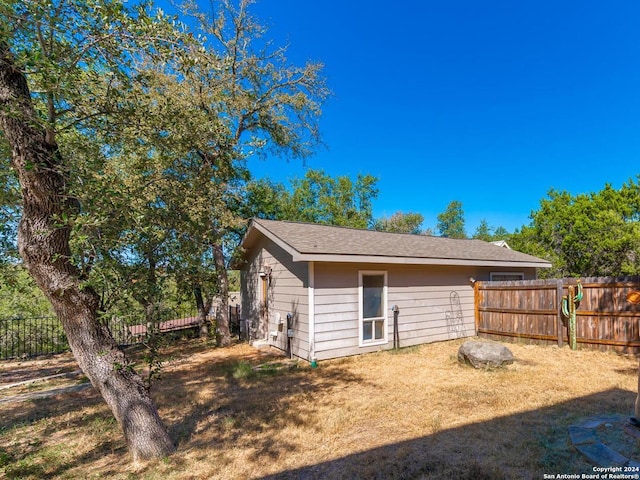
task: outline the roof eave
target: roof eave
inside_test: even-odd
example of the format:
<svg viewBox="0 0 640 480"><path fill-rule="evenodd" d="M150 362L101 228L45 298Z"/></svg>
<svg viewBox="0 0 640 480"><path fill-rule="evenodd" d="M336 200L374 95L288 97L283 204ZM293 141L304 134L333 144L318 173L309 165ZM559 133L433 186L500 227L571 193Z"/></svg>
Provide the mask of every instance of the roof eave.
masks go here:
<svg viewBox="0 0 640 480"><path fill-rule="evenodd" d="M537 268L549 268L553 265L547 262L523 261L482 260L466 259L434 258L412 257L376 256L358 255L320 254L300 253L295 251L292 255L294 262L327 262L393 264L422 265L442 265L504 267Z"/></svg>

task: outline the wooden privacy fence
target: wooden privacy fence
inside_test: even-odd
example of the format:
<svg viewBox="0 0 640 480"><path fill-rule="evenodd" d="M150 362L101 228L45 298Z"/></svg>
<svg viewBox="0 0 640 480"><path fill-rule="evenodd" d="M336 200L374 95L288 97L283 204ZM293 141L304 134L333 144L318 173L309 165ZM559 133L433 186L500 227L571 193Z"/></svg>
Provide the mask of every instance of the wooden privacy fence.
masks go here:
<svg viewBox="0 0 640 480"><path fill-rule="evenodd" d="M577 278L497 282L475 282L475 306L476 328L479 336L501 340L548 344L556 343L560 346L568 342L568 319L561 314L562 297L567 294L568 286L577 284ZM627 299L628 293L640 290L640 276L630 277L602 277L582 278L583 297L576 310L576 334L579 348L614 349L623 353L640 354L640 305L630 303Z"/></svg>

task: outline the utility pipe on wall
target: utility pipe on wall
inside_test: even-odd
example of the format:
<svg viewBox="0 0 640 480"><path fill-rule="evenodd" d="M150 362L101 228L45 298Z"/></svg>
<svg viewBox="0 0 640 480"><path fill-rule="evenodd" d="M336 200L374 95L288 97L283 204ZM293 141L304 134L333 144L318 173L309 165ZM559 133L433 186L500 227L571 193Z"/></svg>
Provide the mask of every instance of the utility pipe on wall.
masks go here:
<svg viewBox="0 0 640 480"><path fill-rule="evenodd" d="M394 347L393 345L393 349L400 348L400 341L399 337L398 324L399 308L397 305L393 305L392 310L394 316L393 331L393 341Z"/></svg>

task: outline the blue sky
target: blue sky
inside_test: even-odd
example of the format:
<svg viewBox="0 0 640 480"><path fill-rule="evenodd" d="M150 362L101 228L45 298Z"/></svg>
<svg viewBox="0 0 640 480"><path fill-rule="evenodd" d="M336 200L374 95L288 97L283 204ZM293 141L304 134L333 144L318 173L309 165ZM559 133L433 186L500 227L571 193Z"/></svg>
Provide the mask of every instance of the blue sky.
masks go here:
<svg viewBox="0 0 640 480"><path fill-rule="evenodd" d="M512 230L530 222L528 217L551 187L576 194L600 190L607 182L616 187L640 173L640 1L474 1L468 0L383 2L375 0L260 0L251 11L270 29L268 34L277 44L290 43L289 57L294 64L312 60L324 62L326 79L333 95L325 105L320 125L326 146L306 161L306 167L322 169L334 176L370 173L379 177L380 194L374 205L374 216L387 216L399 210L423 213L426 227L436 227L436 216L454 199L462 202L470 235L480 220ZM255 176L267 176L282 182L305 173L301 161L274 159L250 163Z"/></svg>

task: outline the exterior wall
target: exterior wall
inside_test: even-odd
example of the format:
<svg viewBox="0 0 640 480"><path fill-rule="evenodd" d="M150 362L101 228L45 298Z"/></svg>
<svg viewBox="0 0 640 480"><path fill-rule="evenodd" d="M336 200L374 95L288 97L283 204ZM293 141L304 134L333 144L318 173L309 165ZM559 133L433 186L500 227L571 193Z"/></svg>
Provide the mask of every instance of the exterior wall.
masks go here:
<svg viewBox="0 0 640 480"><path fill-rule="evenodd" d="M440 267L420 268L413 266L405 266L394 270L391 274L389 293L389 304L399 306L398 326L400 346L408 346L458 338L463 338L475 335L474 288L469 278L484 275L483 271L461 267ZM389 327L393 331L393 318Z"/></svg>
<svg viewBox="0 0 640 480"><path fill-rule="evenodd" d="M488 282L491 272L523 272L525 280L537 278L535 269L373 264L331 263L316 262L314 269L314 329L315 351L310 355L309 336L309 265L305 262L293 262L290 255L268 239L262 238L253 248L241 273L242 292L241 296L242 318L251 320L257 328L257 337L282 350L287 352L287 314L291 312L294 335L291 341L291 350L294 356L307 360L311 357L321 360L393 348L394 315L391 309L394 304L399 307L398 330L401 347L475 335L474 295L470 277ZM387 342L381 345L360 346L358 273L363 270L387 272ZM262 302L260 273L266 265L272 269L266 305Z"/></svg>
<svg viewBox="0 0 640 480"><path fill-rule="evenodd" d="M394 313L390 310L395 305L399 307L398 324L400 347L475 335L474 292L470 277L480 280L488 280L492 271L506 271L523 272L525 278L535 278L535 269L506 269L467 267L399 265L359 264L336 263L328 264L317 263L315 269L315 357L320 360L393 348ZM387 342L381 345L359 346L359 301L358 274L360 270L386 271L388 276Z"/></svg>
<svg viewBox="0 0 640 480"><path fill-rule="evenodd" d="M275 244L265 238L252 249L247 262L241 273L242 318L251 320L257 328L257 340L264 339L271 345L284 351L288 349L287 326L287 313L291 314L291 327L295 333L290 342L293 355L308 360L309 342L307 285L308 281L307 264L303 262L293 262L290 255ZM267 305L262 300L260 272L265 270L269 266L271 273L267 295Z"/></svg>
<svg viewBox="0 0 640 480"><path fill-rule="evenodd" d="M316 263L315 268L314 322L315 330L315 357L319 360L380 350L379 346L358 348L359 332L358 271L371 268L356 264L336 264Z"/></svg>

